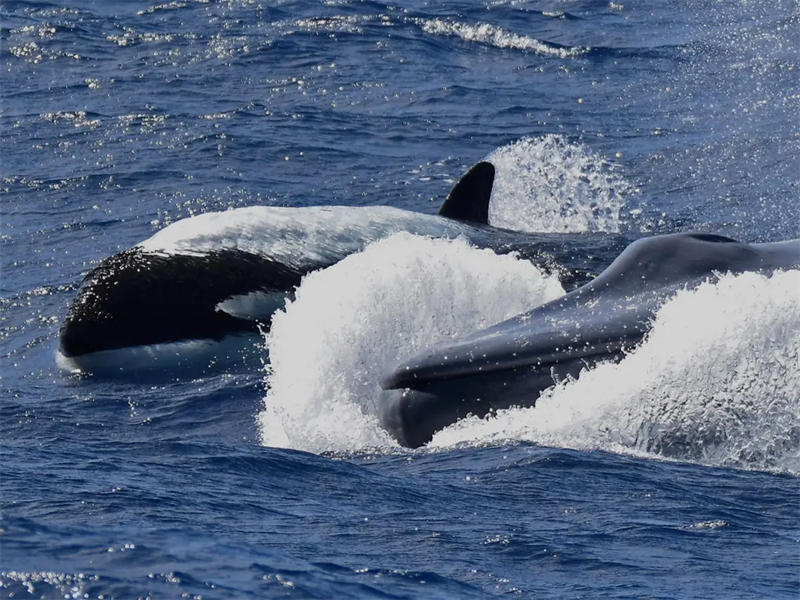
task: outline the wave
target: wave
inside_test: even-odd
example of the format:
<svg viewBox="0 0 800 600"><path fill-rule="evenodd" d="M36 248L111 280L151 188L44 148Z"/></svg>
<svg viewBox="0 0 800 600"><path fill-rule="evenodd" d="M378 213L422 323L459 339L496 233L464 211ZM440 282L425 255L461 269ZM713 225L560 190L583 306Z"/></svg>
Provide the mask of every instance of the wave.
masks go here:
<svg viewBox="0 0 800 600"><path fill-rule="evenodd" d="M613 164L581 144L572 142L560 135L546 135L541 137L520 139L497 149L486 158L495 165L497 172L489 213L489 222L495 226L530 232L619 232L621 227L621 214L625 195L631 191L631 187Z"/></svg>
<svg viewBox="0 0 800 600"><path fill-rule="evenodd" d="M353 207L347 206L282 207L264 206L251 206L226 211L205 213L174 222L139 244L144 251L189 254L225 248L233 248L269 257L291 267L301 269L338 261L347 255L361 250L371 242L387 237L399 231L405 231L424 236L455 238L473 231L470 225L432 215L411 212L388 206Z"/></svg>
<svg viewBox="0 0 800 600"><path fill-rule="evenodd" d="M302 31L315 32L325 32L342 33L361 34L364 32L363 25L382 20L388 24L392 24L387 16L373 16L365 15L361 16L353 15L334 15L336 16L304 18L291 21L291 31L296 28Z"/></svg>
<svg viewBox="0 0 800 600"><path fill-rule="evenodd" d="M800 304L796 301L800 282L800 271L794 270L767 276L754 273L724 276L716 283L706 283L694 290L683 290L662 307L645 342L618 364L607 363L583 372L577 380L558 385L542 394L535 408L502 410L495 419L466 419L438 433L429 446L445 449L458 444L481 445L510 441L527 441L554 446L581 449L597 449L688 461L710 465L800 474Z"/></svg>
<svg viewBox="0 0 800 600"><path fill-rule="evenodd" d="M380 377L397 362L426 347L487 326L563 294L562 285L526 261L474 248L462 239L449 241L425 238L402 233L377 242L329 268L306 276L286 310L275 314L267 341L270 359L267 378L269 390L259 420L263 444L319 452L345 452L375 448L397 448L396 444L379 426L376 419Z"/></svg>
<svg viewBox="0 0 800 600"><path fill-rule="evenodd" d="M498 48L530 51L538 54L563 58L573 58L587 53L590 49L581 47L568 47L541 41L533 38L508 31L500 27L486 23L469 24L437 18L435 19L419 19L418 24L424 32L434 35L456 37L469 42L477 42Z"/></svg>

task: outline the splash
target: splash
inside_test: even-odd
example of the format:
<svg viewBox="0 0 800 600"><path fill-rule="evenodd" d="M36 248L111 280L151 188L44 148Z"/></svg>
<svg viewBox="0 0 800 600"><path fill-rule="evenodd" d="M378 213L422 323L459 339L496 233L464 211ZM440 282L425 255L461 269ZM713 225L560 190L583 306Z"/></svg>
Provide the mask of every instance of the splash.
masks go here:
<svg viewBox="0 0 800 600"><path fill-rule="evenodd" d="M380 377L397 362L431 345L485 327L564 294L560 284L528 262L512 256L496 256L492 251L475 249L463 240L437 240L400 233L375 243L327 269L309 274L298 289L295 300L273 317L272 328L267 338L271 364L267 378L269 391L259 418L263 444L321 452L396 447L395 442L380 428L376 419Z"/></svg>
<svg viewBox="0 0 800 600"><path fill-rule="evenodd" d="M605 364L583 373L579 379L545 391L535 408L503 410L496 419L465 419L436 435L430 446L444 448L457 444L490 444L508 440L531 441L553 446L617 451L691 461L709 465L800 473L800 302L800 271L792 270L768 276L752 273L722 277L718 283L680 292L659 311L652 330L644 344L618 364Z"/></svg>
<svg viewBox="0 0 800 600"><path fill-rule="evenodd" d="M486 158L495 165L497 172L489 213L489 222L494 226L533 232L619 232L623 197L631 188L613 165L581 144L569 142L564 136L547 135L539 138L525 138L496 149Z"/></svg>
<svg viewBox="0 0 800 600"><path fill-rule="evenodd" d="M419 19L419 24L425 32L434 35L457 37L465 41L481 43L498 48L524 50L547 56L554 56L560 58L573 58L586 53L590 49L579 47L565 47L541 41L527 36L521 35L487 23L468 24L454 21L438 19Z"/></svg>

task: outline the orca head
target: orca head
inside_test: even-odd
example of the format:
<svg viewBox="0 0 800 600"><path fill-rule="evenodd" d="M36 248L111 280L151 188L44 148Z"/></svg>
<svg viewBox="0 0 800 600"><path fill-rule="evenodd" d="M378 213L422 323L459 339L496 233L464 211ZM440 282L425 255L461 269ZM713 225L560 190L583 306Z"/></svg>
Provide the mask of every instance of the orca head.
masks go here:
<svg viewBox="0 0 800 600"><path fill-rule="evenodd" d="M461 221L466 221L485 225L488 224L488 212L495 175L495 169L491 162L483 161L472 166L454 186L440 208L438 215L448 218Z"/></svg>
<svg viewBox="0 0 800 600"><path fill-rule="evenodd" d="M171 254L145 251L138 246L105 259L87 275L61 327L59 352L67 361L80 362L82 356L127 348L219 341L226 337L257 333L260 327L268 327L269 317L300 282L303 273L266 257L238 250L223 249L195 254Z"/></svg>

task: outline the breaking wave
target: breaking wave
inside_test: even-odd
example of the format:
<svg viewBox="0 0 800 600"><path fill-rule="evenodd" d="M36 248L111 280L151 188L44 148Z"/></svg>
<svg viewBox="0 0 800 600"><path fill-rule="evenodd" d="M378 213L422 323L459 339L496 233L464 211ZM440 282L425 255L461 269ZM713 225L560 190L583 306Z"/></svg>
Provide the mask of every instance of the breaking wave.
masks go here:
<svg viewBox="0 0 800 600"><path fill-rule="evenodd" d="M419 24L425 32L433 35L457 37L465 41L481 43L498 48L530 51L538 54L563 58L572 58L587 53L590 49L581 47L567 47L541 41L533 38L508 31L500 27L486 23L469 24L436 18L437 19L420 19Z"/></svg>

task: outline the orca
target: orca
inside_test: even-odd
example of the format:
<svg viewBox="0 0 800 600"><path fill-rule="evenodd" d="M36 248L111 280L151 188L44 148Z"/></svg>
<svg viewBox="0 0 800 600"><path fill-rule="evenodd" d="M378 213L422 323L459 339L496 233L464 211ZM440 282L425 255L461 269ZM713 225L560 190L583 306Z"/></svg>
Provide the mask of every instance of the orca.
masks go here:
<svg viewBox="0 0 800 600"><path fill-rule="evenodd" d="M800 268L800 240L748 245L723 236L703 233L677 233L641 239L631 244L595 279L560 298L457 341L429 349L399 364L382 379L379 417L384 427L401 444L408 447L418 447L430 441L436 432L469 415L484 417L501 409L533 406L542 391L602 361L618 361L646 335L660 306L679 289L691 288L725 273L760 272Z"/></svg>
<svg viewBox="0 0 800 600"><path fill-rule="evenodd" d="M622 244L620 236L598 234L585 236L519 233L488 226L488 210L496 170L490 162L482 161L471 167L452 189L436 215L424 214L387 206L248 207L199 215L175 222L139 244L103 260L86 275L61 327L57 362L64 370L112 374L190 367L260 362L264 352L253 345L260 331L268 329L272 313L281 307L307 272L330 266L374 241L400 231L440 238L465 237L476 246L492 248L499 253L514 252L547 268L563 271L565 282L581 281L602 267L604 249Z"/></svg>

